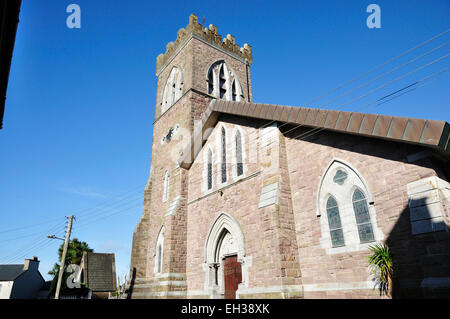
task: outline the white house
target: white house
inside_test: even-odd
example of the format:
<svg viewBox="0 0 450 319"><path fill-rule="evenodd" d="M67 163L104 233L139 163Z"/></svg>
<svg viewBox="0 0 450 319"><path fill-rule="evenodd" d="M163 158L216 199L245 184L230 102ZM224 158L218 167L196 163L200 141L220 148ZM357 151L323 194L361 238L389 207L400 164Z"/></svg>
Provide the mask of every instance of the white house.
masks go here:
<svg viewBox="0 0 450 319"><path fill-rule="evenodd" d="M38 269L39 261L36 256L31 259L26 259L24 264L10 264L0 265L0 299L32 299L36 297L41 287L44 285L45 281Z"/></svg>

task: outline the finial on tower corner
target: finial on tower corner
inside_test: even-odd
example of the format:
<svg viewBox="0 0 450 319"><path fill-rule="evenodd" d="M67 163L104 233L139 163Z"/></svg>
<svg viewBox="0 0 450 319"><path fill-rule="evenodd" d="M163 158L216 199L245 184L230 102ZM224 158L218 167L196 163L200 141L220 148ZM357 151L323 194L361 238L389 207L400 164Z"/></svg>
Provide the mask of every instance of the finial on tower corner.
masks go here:
<svg viewBox="0 0 450 319"><path fill-rule="evenodd" d="M194 14L192 13L189 17L189 24L197 24L198 22L198 17Z"/></svg>
<svg viewBox="0 0 450 319"><path fill-rule="evenodd" d="M226 38L233 44L235 44L235 37L230 34L227 34Z"/></svg>
<svg viewBox="0 0 450 319"><path fill-rule="evenodd" d="M212 24L209 25L209 29L212 33L213 31L213 34L217 34L217 27Z"/></svg>

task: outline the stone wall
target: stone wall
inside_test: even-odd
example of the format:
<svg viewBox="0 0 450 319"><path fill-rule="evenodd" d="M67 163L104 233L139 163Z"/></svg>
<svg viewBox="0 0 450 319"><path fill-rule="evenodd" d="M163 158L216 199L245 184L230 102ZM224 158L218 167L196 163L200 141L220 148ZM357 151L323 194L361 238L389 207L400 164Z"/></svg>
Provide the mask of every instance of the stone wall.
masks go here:
<svg viewBox="0 0 450 319"><path fill-rule="evenodd" d="M269 296L276 298L288 297L297 298L302 296L300 272L297 249L287 167L286 151L283 138L276 127L274 132L275 140L262 148L262 133L258 129L262 122L230 116L223 116L214 129L190 169L189 176L187 251L188 251L186 268L188 291L188 297L195 298L209 296L207 284L207 266L205 262L205 247L209 232L217 217L224 213L231 215L236 221L244 236L245 246L245 260L242 264L244 278L246 272L248 277L239 287L237 294L240 298L262 298ZM234 141L233 134L238 126L241 130L243 139L244 173L241 177L234 176L233 153ZM220 151L222 126L226 129L227 143L227 183L221 183L219 177L221 168ZM205 152L209 149L213 150L213 186L211 190L205 190ZM279 189L276 201L266 203L265 207L259 208L263 187L275 183ZM281 147L277 138L282 140Z"/></svg>
<svg viewBox="0 0 450 319"><path fill-rule="evenodd" d="M394 286L396 295L405 297L424 296L420 287L425 278L438 277L444 282L450 275L450 234L447 230L415 236L412 232L408 202L407 184L427 177L439 175L444 179L449 178L443 175L440 162L432 159L411 163L407 161L408 156L421 151L421 147L329 132L321 132L307 139L294 138L307 130L298 129L287 135L288 161L293 199L300 264L305 292L305 297L315 298L319 297L334 298L345 296L356 297L376 296L371 289L367 258L369 251L365 249L346 253L329 254L320 246L321 234L320 219L317 215L317 195L319 182L327 167L333 159L340 159L352 165L361 175L367 184L373 198L377 224L384 236L383 241L388 244L394 257L397 280ZM445 209L446 223L450 224L448 205Z"/></svg>

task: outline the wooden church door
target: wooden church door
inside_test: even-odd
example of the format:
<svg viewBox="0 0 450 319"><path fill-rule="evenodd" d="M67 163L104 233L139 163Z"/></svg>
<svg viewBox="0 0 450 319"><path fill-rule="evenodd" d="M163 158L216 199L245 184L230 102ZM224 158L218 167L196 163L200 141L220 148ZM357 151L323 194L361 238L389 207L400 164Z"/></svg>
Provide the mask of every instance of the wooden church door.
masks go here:
<svg viewBox="0 0 450 319"><path fill-rule="evenodd" d="M224 262L224 272L225 294L225 299L236 299L236 292L238 288L238 284L242 282L241 264L237 260L237 255L225 257Z"/></svg>

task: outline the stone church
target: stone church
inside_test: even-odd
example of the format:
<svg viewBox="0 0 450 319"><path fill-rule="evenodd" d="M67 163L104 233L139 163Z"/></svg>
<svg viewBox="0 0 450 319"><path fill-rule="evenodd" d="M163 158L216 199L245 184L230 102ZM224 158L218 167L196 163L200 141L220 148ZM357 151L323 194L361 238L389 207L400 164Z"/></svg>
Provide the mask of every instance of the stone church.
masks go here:
<svg viewBox="0 0 450 319"><path fill-rule="evenodd" d="M214 25L204 28L192 14L187 26L179 30L175 41L167 44L165 53L158 56L156 62L157 88L150 175L145 190L143 213L134 231L131 261L131 281L129 292L131 298L383 298L371 273L368 262L369 246L381 242L387 244L392 252L394 265L394 297L421 297L450 296L450 174L449 123L441 121L265 104L253 102L251 81L252 47L246 43L240 48L231 34L222 39Z"/></svg>

